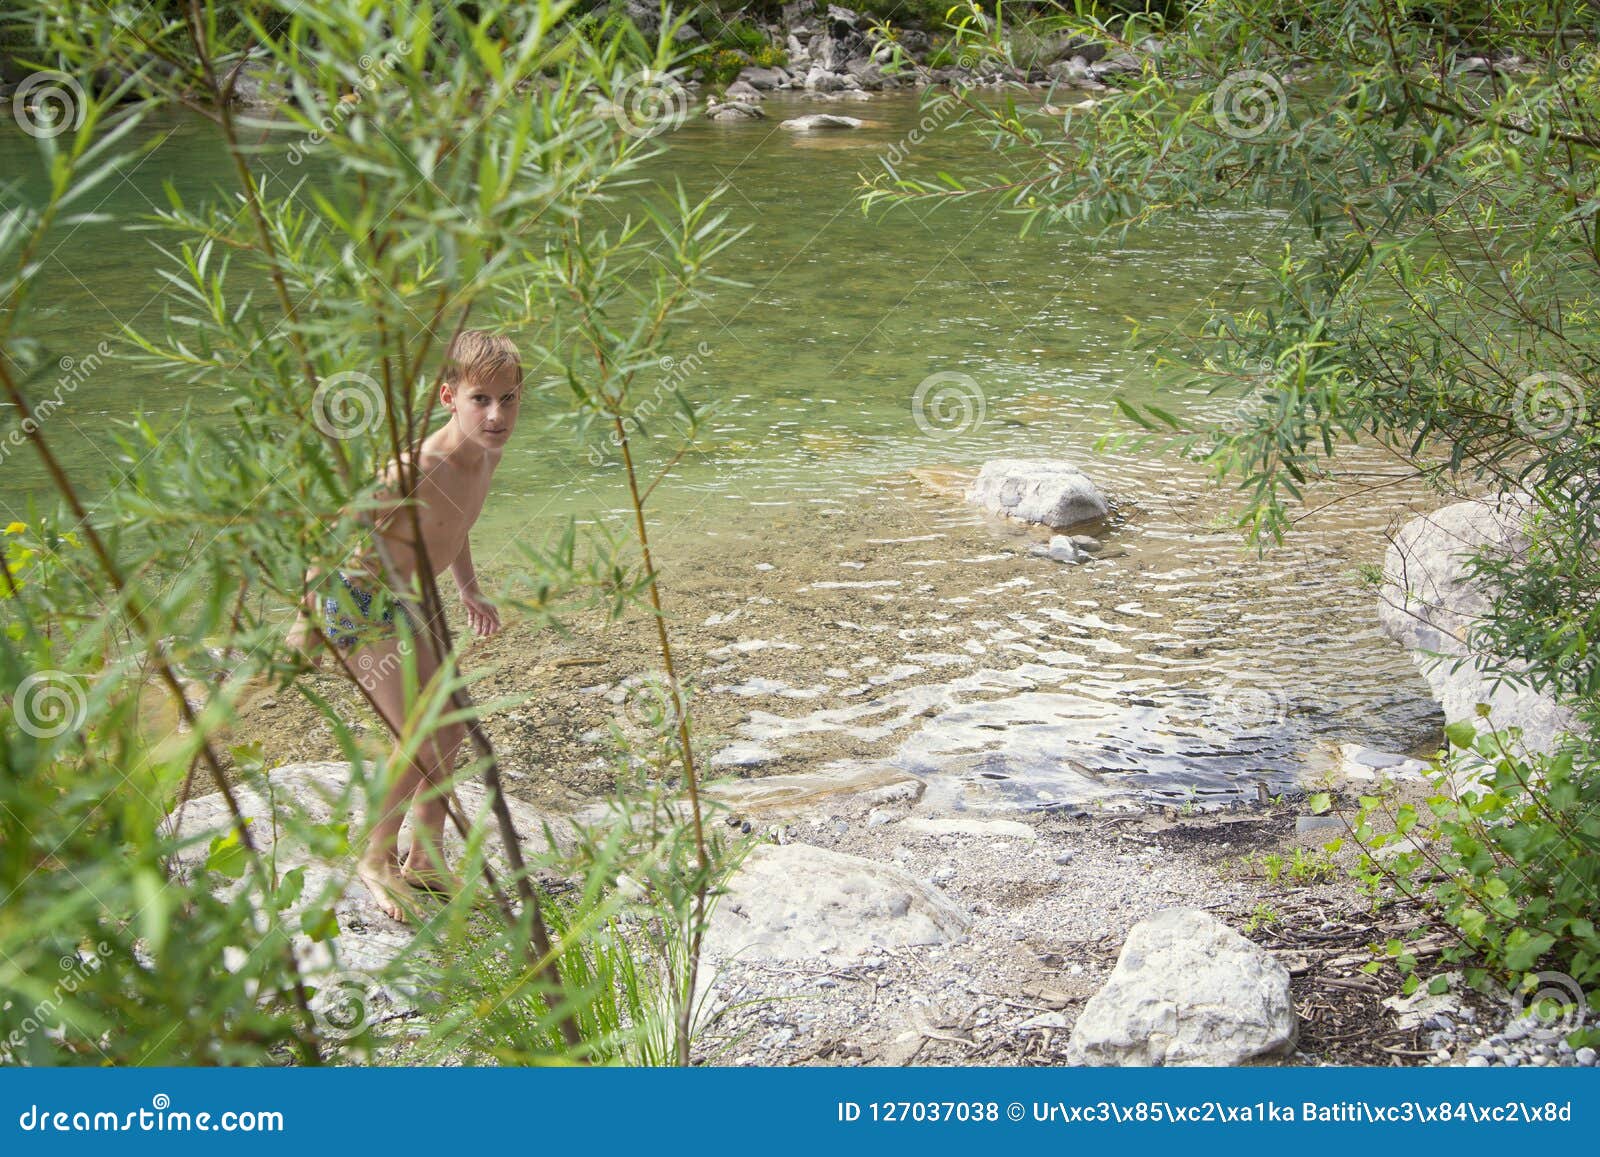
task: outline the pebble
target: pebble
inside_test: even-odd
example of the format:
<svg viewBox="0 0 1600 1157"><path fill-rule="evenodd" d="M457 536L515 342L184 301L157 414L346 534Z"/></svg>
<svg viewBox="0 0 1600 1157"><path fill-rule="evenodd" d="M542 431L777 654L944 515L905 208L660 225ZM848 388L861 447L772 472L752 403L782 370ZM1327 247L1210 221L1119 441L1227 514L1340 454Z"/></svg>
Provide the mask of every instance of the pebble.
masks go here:
<svg viewBox="0 0 1600 1157"><path fill-rule="evenodd" d="M1472 1054L1467 1058L1466 1067L1489 1067L1490 1063L1487 1057L1480 1054Z"/></svg>
<svg viewBox="0 0 1600 1157"><path fill-rule="evenodd" d="M1521 1063L1521 1058L1514 1054L1503 1057L1503 1064L1507 1067L1519 1067Z"/></svg>
<svg viewBox="0 0 1600 1157"><path fill-rule="evenodd" d="M1588 1067L1592 1067L1596 1065L1597 1059L1597 1054L1595 1048L1586 1046L1577 1050L1575 1056L1578 1065Z"/></svg>
<svg viewBox="0 0 1600 1157"><path fill-rule="evenodd" d="M1061 854L1055 857L1055 863L1059 865L1068 865L1072 863L1074 858L1074 853L1069 851Z"/></svg>

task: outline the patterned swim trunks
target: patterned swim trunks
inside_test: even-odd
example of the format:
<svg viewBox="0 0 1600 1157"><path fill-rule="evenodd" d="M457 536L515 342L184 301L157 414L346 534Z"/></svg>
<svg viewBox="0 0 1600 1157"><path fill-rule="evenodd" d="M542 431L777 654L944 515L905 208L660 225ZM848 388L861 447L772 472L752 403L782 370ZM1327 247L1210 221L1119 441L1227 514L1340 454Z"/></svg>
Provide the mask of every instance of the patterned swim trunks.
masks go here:
<svg viewBox="0 0 1600 1157"><path fill-rule="evenodd" d="M385 594L377 594L353 582L341 571L336 577L344 589L324 598L323 606L324 632L330 642L342 648L369 644L393 636L397 604ZM379 610L374 613L375 602Z"/></svg>

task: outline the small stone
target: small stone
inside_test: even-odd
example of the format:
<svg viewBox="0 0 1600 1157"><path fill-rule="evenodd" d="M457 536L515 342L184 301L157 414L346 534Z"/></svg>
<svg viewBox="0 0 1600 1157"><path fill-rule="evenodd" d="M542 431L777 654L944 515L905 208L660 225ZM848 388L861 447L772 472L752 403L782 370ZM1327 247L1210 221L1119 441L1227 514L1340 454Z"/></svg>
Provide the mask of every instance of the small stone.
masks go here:
<svg viewBox="0 0 1600 1157"><path fill-rule="evenodd" d="M1072 863L1074 859L1074 853L1070 851L1059 854L1055 857L1054 862L1059 865L1068 865Z"/></svg>
<svg viewBox="0 0 1600 1157"><path fill-rule="evenodd" d="M1048 549L1048 558L1058 562L1075 565L1087 561L1087 556L1077 548L1071 537L1063 535L1056 535L1051 538Z"/></svg>
<svg viewBox="0 0 1600 1157"><path fill-rule="evenodd" d="M1468 1055L1466 1062L1466 1067L1489 1067L1490 1063L1487 1057L1479 1054Z"/></svg>
<svg viewBox="0 0 1600 1157"><path fill-rule="evenodd" d="M1508 1067L1519 1067L1521 1063L1521 1058L1515 1054L1504 1056L1503 1061L1504 1065Z"/></svg>
<svg viewBox="0 0 1600 1157"><path fill-rule="evenodd" d="M1577 1050L1575 1056L1578 1065L1588 1067L1592 1067L1596 1065L1597 1055L1595 1048L1586 1046Z"/></svg>

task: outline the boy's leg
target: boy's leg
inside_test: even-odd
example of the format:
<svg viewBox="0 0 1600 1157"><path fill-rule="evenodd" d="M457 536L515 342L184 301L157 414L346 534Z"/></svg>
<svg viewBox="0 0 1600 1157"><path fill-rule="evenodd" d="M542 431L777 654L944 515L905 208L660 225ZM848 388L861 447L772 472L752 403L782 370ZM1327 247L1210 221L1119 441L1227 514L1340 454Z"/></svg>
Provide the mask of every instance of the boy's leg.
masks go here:
<svg viewBox="0 0 1600 1157"><path fill-rule="evenodd" d="M437 730L421 753L424 775L423 781L418 787L413 810L412 840L409 851L401 866L401 873L410 885L452 894L459 890L459 882L448 870L445 859L444 834L448 816L447 803L450 779L454 770L456 757L464 740L464 729L458 724L449 724Z"/></svg>
<svg viewBox="0 0 1600 1157"><path fill-rule="evenodd" d="M401 646L413 647L396 636L372 644L351 655L353 671L364 684L385 723L396 738L388 765L391 779L376 816L370 818L366 848L358 864L358 874L382 910L392 918L404 922L405 916L398 899L409 895L410 887L398 855L398 836L407 810L416 796L436 777L436 746L431 740L423 742L415 758L401 763L399 738L411 704L405 700L405 656ZM424 688L438 668L429 647L420 641L415 644L417 685ZM428 812L417 817L418 824L435 823L437 834L428 839L442 841L443 800L437 800Z"/></svg>

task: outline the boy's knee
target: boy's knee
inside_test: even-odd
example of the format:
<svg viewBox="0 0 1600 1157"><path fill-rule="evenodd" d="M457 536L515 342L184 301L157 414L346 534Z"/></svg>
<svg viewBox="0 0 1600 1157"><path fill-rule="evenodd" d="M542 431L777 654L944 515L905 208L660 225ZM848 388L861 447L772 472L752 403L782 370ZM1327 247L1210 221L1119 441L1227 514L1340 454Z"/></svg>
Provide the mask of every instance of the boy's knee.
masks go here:
<svg viewBox="0 0 1600 1157"><path fill-rule="evenodd" d="M465 728L458 724L451 724L440 728L425 746L425 763L442 775L448 775L453 769L456 757L466 738Z"/></svg>

